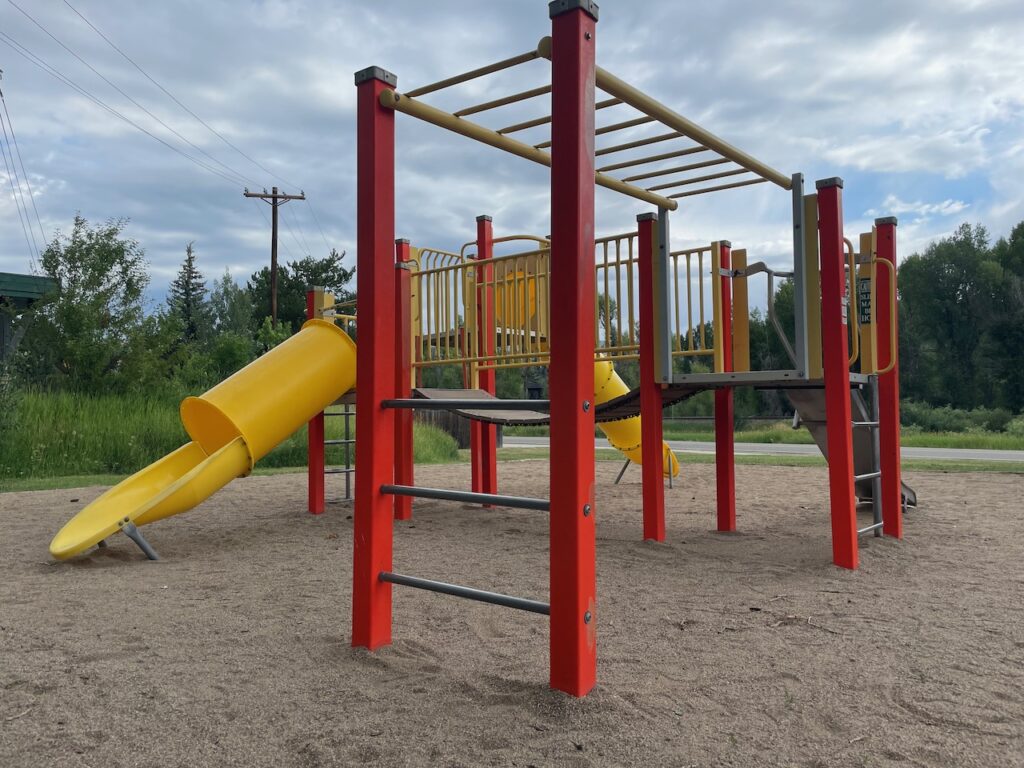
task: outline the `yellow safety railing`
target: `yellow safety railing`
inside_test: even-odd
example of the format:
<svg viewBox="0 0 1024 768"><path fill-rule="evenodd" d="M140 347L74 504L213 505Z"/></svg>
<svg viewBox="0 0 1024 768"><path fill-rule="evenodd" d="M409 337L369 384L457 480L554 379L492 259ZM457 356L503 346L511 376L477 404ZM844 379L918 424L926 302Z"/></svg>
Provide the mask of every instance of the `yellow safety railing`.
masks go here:
<svg viewBox="0 0 1024 768"><path fill-rule="evenodd" d="M523 240L537 244L536 249L479 260L469 251L476 243L466 243L458 254L430 249L413 249L412 278L413 366L419 368L448 364L464 364L470 377L478 370L547 365L550 357L550 245L548 239L524 234L495 238L495 243ZM595 356L617 360L639 359L639 260L637 232L602 237L595 241ZM669 317L674 358L715 354L707 335L705 295L711 266L711 246L671 252L667 272L671 281ZM494 337L494 353L483 352L482 340Z"/></svg>

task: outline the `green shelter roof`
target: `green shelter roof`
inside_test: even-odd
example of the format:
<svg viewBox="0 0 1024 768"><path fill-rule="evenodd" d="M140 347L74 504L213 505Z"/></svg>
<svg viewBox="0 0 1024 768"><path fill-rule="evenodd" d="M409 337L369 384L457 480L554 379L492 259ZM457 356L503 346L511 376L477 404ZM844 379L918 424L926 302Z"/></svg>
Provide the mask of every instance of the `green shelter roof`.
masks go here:
<svg viewBox="0 0 1024 768"><path fill-rule="evenodd" d="M47 277L0 272L0 299L20 307L25 307L44 296L57 290L58 286L55 280Z"/></svg>

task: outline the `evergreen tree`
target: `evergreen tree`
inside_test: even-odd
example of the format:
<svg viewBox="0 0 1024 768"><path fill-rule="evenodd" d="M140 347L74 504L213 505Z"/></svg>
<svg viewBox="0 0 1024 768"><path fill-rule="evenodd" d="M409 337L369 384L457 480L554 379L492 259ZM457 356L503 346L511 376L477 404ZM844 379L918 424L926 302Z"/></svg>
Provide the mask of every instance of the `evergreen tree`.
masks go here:
<svg viewBox="0 0 1024 768"><path fill-rule="evenodd" d="M186 248L186 255L177 276L170 286L167 302L172 316L180 323L182 341L189 343L208 338L212 325L212 321L205 280L196 265L196 257L191 241Z"/></svg>

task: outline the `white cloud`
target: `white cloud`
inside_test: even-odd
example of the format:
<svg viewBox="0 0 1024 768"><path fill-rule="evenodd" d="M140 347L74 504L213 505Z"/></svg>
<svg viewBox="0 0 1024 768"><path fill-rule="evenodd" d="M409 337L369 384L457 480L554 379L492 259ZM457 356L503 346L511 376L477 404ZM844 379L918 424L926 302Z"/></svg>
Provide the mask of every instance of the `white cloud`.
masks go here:
<svg viewBox="0 0 1024 768"><path fill-rule="evenodd" d="M865 216L877 216L898 215L906 213L912 214L920 219L927 219L933 216L941 216L946 217L959 214L968 208L969 204L961 200L947 199L943 201L934 203L927 203L919 201L911 202L902 201L896 195L888 195L879 209L871 209L865 212Z"/></svg>
<svg viewBox="0 0 1024 768"><path fill-rule="evenodd" d="M809 178L845 175L848 211L868 212L848 219L849 228L870 225L869 215L905 214L900 241L908 247L949 231L966 212L1001 234L1024 216L1024 90L1019 87L1024 64L1024 18L1016 1L808 3L801 2L689 4L606 0L598 27L599 63L785 173L802 169ZM331 244L354 255L354 71L371 64L386 66L406 89L529 49L550 29L543 2L488 3L469 12L463 1L363 3L347 0L268 0L161 6L113 0L80 8L97 26L216 129L272 172L305 188ZM4 88L45 226L67 228L76 210L96 221L127 214L159 277L174 272L186 242L195 239L205 274L247 274L266 262L268 227L237 186L210 175L122 123L12 54L5 62ZM490 212L500 232L548 230L546 170L399 116L398 234L445 248L472 238L473 216ZM678 248L723 237L751 250L751 256L782 267L789 256L789 197L764 185L686 201L672 223ZM261 185L282 184L231 149L180 110L59 2L24 7L102 72L204 149ZM139 115L136 110L5 4L0 11L3 30L119 110ZM535 62L427 101L451 109L545 81L545 64ZM0 203L0 270L19 271L29 266L23 236L8 193ZM282 253L327 250L307 207L288 211L296 236L282 225ZM598 231L622 231L645 206L600 190ZM545 113L548 100L537 99L480 120L498 126ZM598 122L626 119L621 107L603 113Z"/></svg>

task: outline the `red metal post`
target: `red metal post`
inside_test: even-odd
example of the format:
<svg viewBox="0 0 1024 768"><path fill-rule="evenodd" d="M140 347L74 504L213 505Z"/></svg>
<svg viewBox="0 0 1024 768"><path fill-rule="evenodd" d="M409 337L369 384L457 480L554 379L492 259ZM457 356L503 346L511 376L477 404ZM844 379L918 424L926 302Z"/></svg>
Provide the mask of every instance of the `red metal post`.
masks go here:
<svg viewBox="0 0 1024 768"><path fill-rule="evenodd" d="M479 426L479 454L480 490L484 493L497 493L497 425L477 422ZM493 285L478 287L478 310L483 312L479 349L480 355L493 355L495 350L494 318L495 314ZM477 216L477 259L488 260L493 257L493 228L491 216ZM492 395L496 395L496 372L494 368L485 368L479 371L479 387ZM488 283L492 282L492 267L484 267L484 282Z"/></svg>
<svg viewBox="0 0 1024 768"><path fill-rule="evenodd" d="M898 314L892 315L890 300L897 287L886 268L876 269L877 322L877 358L881 366L887 366L892 359L896 361L891 370L879 376L878 388L880 433L880 459L882 498L883 533L898 538L903 536L899 387L898 342L895 347L891 344L890 327L895 329L894 338L898 339ZM875 220L877 258L886 260L896 267L896 217L888 217Z"/></svg>
<svg viewBox="0 0 1024 768"><path fill-rule="evenodd" d="M830 178L817 181L818 194L822 311L822 336L831 516L834 564L854 570L858 565L858 551L854 476L847 328L847 283L843 237L842 178Z"/></svg>
<svg viewBox="0 0 1024 768"><path fill-rule="evenodd" d="M372 649L391 643L391 585L379 580L379 574L392 568L393 500L379 491L382 485L391 483L394 476L394 411L382 408L382 400L395 397L395 323L389 320L395 316L394 239L394 112L379 105L381 92L398 84L394 75L374 66L356 73L357 99L357 268L359 277L358 314L365 321L360 325L357 376L358 407L356 413L356 432L363 437L356 442L352 615L352 644Z"/></svg>
<svg viewBox="0 0 1024 768"><path fill-rule="evenodd" d="M643 531L644 540L665 541L664 461L661 386L655 379L655 353L654 263L657 247L657 215L652 212L638 215L639 325L641 331L639 340L641 404L641 428Z"/></svg>
<svg viewBox="0 0 1024 768"><path fill-rule="evenodd" d="M728 387L715 390L716 491L717 511L717 530L721 532L732 532L736 530L734 425L734 388ZM731 270L731 242L722 240L719 244L720 262L714 265L715 273L714 278L720 282L721 312L721 339L715 338L714 343L722 348L723 372L733 371L732 340L732 280L724 273Z"/></svg>
<svg viewBox="0 0 1024 768"><path fill-rule="evenodd" d="M309 422L307 431L308 499L308 509L311 514L322 514L325 510L325 432L324 415L322 411ZM306 315L307 319L315 318L317 308L315 304L316 291L307 289L306 300Z"/></svg>
<svg viewBox="0 0 1024 768"><path fill-rule="evenodd" d="M410 250L409 240L401 239L395 241L395 389L397 398L410 398L412 394L412 354L411 275L409 270ZM414 486L413 423L413 411L406 409L395 411L395 484ZM409 520L412 516L412 497L397 495L393 498L395 520Z"/></svg>
<svg viewBox="0 0 1024 768"><path fill-rule="evenodd" d="M596 680L596 611L593 375L595 290L594 249L594 121L596 5L585 1L557 2L548 5L552 19L551 314L551 358L549 376L551 411L550 444L550 686L575 696L586 695Z"/></svg>

